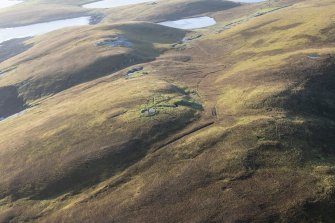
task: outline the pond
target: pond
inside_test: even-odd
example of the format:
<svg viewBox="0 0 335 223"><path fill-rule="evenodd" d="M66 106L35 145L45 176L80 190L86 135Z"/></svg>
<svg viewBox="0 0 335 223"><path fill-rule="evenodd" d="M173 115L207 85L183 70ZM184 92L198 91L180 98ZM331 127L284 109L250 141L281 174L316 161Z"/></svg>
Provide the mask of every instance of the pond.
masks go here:
<svg viewBox="0 0 335 223"><path fill-rule="evenodd" d="M200 17L184 19L172 21L167 21L159 23L158 24L165 26L182 29L195 29L202 28L214 25L216 24L216 22L213 18L205 16L204 17Z"/></svg>
<svg viewBox="0 0 335 223"><path fill-rule="evenodd" d="M83 5L84 8L113 8L122 6L138 4L143 3L150 2L154 2L154 0L101 0L103 1L99 1Z"/></svg>
<svg viewBox="0 0 335 223"><path fill-rule="evenodd" d="M23 38L30 37L43 34L48 32L67 27L86 25L89 25L90 21L90 17L78 17L78 18L59 20L54 21L50 22L40 23L24 26L9 28L0 28L0 43L13 39Z"/></svg>
<svg viewBox="0 0 335 223"><path fill-rule="evenodd" d="M3 8L5 8L13 6L23 2L24 1L16 0L0 0L0 9Z"/></svg>
<svg viewBox="0 0 335 223"><path fill-rule="evenodd" d="M255 3L267 1L265 0L229 0L234 2L249 3Z"/></svg>

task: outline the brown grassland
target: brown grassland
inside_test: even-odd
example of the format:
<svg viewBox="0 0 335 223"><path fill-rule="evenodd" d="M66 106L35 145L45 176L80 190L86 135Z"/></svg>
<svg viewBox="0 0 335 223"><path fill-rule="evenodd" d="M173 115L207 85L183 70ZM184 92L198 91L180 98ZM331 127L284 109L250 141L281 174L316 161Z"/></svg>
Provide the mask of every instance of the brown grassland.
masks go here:
<svg viewBox="0 0 335 223"><path fill-rule="evenodd" d="M49 14L51 19L80 15L104 14L104 19L97 25L63 29L23 41L29 47L23 52L0 63L0 116L8 116L24 109L24 113L0 121L0 222L237 222L278 222L297 223L334 222L335 210L335 0L278 0L251 5L220 1L188 0L173 0L116 9L92 10L81 9L80 5L88 1L54 1L52 7L41 0L33 0L0 12L0 26L26 24L46 20ZM159 26L155 22L199 15L213 16L218 23L211 27L190 31ZM95 43L116 36L122 36L134 44L131 48L99 46ZM33 6L43 4L45 11L33 20L26 19L41 8ZM20 24L10 22L14 13L22 13ZM144 68L132 75L126 75L130 69L139 66ZM196 36L200 37L186 42L181 42L182 38ZM314 60L308 55L319 55Z"/></svg>

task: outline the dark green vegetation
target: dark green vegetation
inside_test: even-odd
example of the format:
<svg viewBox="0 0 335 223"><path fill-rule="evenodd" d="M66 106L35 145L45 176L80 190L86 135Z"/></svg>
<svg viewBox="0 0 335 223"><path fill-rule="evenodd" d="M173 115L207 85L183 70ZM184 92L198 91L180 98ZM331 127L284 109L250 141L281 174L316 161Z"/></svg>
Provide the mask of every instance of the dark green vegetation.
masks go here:
<svg viewBox="0 0 335 223"><path fill-rule="evenodd" d="M104 13L105 19L99 25L60 30L25 41L31 48L0 63L0 116L7 116L27 108L25 113L0 121L0 222L249 222L333 222L335 218L335 71L335 4L333 0L277 1L252 5L242 5L212 1L171 0L149 6L143 5L93 12ZM185 16L206 15L215 17L218 22L216 26L194 31L183 31L155 25L151 22L180 18L189 6L191 10ZM131 47L96 46L100 42L121 37L132 43ZM84 2L74 1L56 1L61 6L70 9ZM29 5L40 1L27 1L27 5L5 11L26 10ZM181 42L184 37L191 39L185 43ZM320 55L310 59L309 55ZM128 76L130 70L137 71Z"/></svg>

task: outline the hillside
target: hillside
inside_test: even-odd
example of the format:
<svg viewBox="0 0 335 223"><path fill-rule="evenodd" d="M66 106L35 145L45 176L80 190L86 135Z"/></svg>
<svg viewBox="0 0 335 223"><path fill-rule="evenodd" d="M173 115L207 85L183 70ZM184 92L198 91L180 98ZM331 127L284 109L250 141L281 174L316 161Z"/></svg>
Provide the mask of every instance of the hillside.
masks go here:
<svg viewBox="0 0 335 223"><path fill-rule="evenodd" d="M79 6L90 1L51 1L32 0L0 12L0 18L9 18L25 10L28 16L17 24L0 22L0 26L27 24L72 16L104 14L102 21L95 25L67 28L19 41L19 51L14 54L0 54L0 95L0 149L0 222L237 222L311 222L333 222L335 218L335 47L335 2L331 0L278 0L254 4L243 4L225 1L175 0L110 9L84 9ZM211 16L217 21L216 25L201 29L184 30L160 26L157 22L197 16ZM29 9L40 10L39 4L51 11L29 20ZM5 49L11 49L18 44L13 43Z"/></svg>
<svg viewBox="0 0 335 223"><path fill-rule="evenodd" d="M110 74L123 68L136 64L153 60L162 51L168 46L182 39L185 35L185 31L177 30L148 23L125 23L116 25L102 26L97 26L78 28L76 32L71 28L55 31L46 38L38 36L33 40L29 40L29 44L34 45L24 52L1 63L0 70L6 71L0 81L0 86L15 85L20 93L26 101L35 99L64 90L77 84ZM107 44L103 46L103 41L114 40L122 39L120 47L112 47ZM125 44L129 43L131 47L122 47L122 40Z"/></svg>

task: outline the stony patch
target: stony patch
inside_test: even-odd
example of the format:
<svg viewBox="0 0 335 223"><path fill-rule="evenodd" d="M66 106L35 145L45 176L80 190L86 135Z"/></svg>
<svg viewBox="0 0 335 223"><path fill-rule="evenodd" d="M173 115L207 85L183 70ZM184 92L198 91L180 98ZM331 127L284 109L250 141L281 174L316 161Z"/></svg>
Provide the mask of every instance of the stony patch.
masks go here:
<svg viewBox="0 0 335 223"><path fill-rule="evenodd" d="M159 112L154 108L148 108L150 109L145 109L141 111L142 114L147 117L153 116L157 114Z"/></svg>
<svg viewBox="0 0 335 223"><path fill-rule="evenodd" d="M315 54L310 54L312 55L308 55L307 58L312 59L320 59L321 57L319 55Z"/></svg>
<svg viewBox="0 0 335 223"><path fill-rule="evenodd" d="M101 47L102 46L119 47L131 48L134 45L123 36L118 36L111 39L107 39L97 43L96 45Z"/></svg>
<svg viewBox="0 0 335 223"><path fill-rule="evenodd" d="M136 67L129 70L127 72L125 75L125 79L128 79L138 77L145 75L149 74L148 73L147 71L144 71L144 67L140 66L138 67Z"/></svg>
<svg viewBox="0 0 335 223"><path fill-rule="evenodd" d="M188 36L184 38L183 39L182 41L183 43L191 41L202 37L204 35L200 34L196 34L194 35Z"/></svg>

